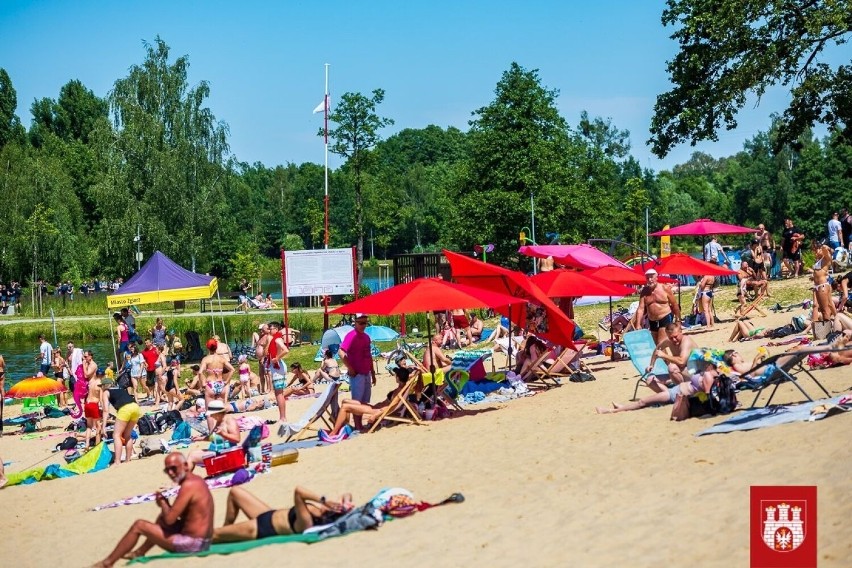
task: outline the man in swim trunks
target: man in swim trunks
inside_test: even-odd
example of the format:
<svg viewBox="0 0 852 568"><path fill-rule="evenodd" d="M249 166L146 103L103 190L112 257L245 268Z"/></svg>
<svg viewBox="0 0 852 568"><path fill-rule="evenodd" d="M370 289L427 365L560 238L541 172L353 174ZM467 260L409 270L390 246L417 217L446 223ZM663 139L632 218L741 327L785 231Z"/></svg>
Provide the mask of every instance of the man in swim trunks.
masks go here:
<svg viewBox="0 0 852 568"><path fill-rule="evenodd" d="M84 414L87 425L85 441L85 445L88 450L91 437L95 435L95 445L100 445L102 429L102 415L100 407L100 401L102 394L101 384L103 377L98 375L97 370L97 365L93 359L91 351L84 351L84 371L88 384L88 391L84 405Z"/></svg>
<svg viewBox="0 0 852 568"><path fill-rule="evenodd" d="M680 322L672 322L665 327L666 339L659 343L650 360L646 372L650 373L653 369L657 359L661 359L668 365L668 379L677 385L685 380L684 371L691 353L697 346L692 338L683 334ZM647 382L648 386L656 392L662 392L668 390L666 377L652 377Z"/></svg>
<svg viewBox="0 0 852 568"><path fill-rule="evenodd" d="M159 406L159 391L157 388L157 375L156 371L159 358L159 350L153 344L152 340L149 338L145 340L145 347L141 354L144 360L144 369L146 373L146 379L144 383L148 397L154 396L155 406Z"/></svg>
<svg viewBox="0 0 852 568"><path fill-rule="evenodd" d="M157 493L156 501L160 508L160 513L155 522L137 520L124 535L110 555L94 566L111 566L123 558L131 559L143 556L156 545L170 552L200 552L210 548L210 542L213 537L213 498L207 485L202 478L189 471L189 464L181 452L173 452L166 456L166 466L164 472L181 487L173 504L160 493ZM138 549L132 550L141 535L147 538Z"/></svg>
<svg viewBox="0 0 852 568"><path fill-rule="evenodd" d="M266 370L271 381L279 412L279 436L285 435L287 431L286 418L286 398L285 389L287 385L287 365L283 359L289 352L289 348L284 340L281 330L282 326L279 322L269 322L269 331L271 335L266 357Z"/></svg>
<svg viewBox="0 0 852 568"><path fill-rule="evenodd" d="M168 551L190 553L203 551L209 548L213 534L214 504L210 490L203 479L189 471L189 465L185 457L179 452L173 452L166 455L164 471L180 488L174 503L170 504L167 498L158 492L156 502L161 511L155 522L137 520L122 538L110 555L94 566L110 567L123 558L131 559L143 556L156 545ZM140 536L146 537L145 542L137 549L133 550Z"/></svg>
<svg viewBox="0 0 852 568"><path fill-rule="evenodd" d="M640 325L646 312L649 320L649 329L655 337L655 342L659 345L666 337L665 327L670 323L681 320L680 308L670 288L657 282L658 273L655 269L651 268L645 271L646 284L641 291L638 309L635 315L636 320Z"/></svg>

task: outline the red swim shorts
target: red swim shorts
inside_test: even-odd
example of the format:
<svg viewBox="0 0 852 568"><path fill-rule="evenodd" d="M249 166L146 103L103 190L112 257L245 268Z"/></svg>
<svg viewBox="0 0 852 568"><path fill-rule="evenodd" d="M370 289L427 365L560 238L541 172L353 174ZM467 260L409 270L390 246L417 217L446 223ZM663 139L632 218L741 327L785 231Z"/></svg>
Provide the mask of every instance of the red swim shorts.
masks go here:
<svg viewBox="0 0 852 568"><path fill-rule="evenodd" d="M463 329L469 327L469 322L468 318L464 315L452 315L454 327L458 329Z"/></svg>
<svg viewBox="0 0 852 568"><path fill-rule="evenodd" d="M86 402L84 405L84 416L89 419L93 419L97 420L102 418L102 416L98 402Z"/></svg>

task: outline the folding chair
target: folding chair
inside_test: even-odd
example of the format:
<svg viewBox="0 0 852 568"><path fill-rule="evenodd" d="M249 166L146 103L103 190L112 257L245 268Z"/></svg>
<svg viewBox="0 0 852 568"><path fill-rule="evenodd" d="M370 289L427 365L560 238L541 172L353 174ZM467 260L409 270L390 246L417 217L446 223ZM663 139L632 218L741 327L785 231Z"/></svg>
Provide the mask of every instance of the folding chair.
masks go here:
<svg viewBox="0 0 852 568"><path fill-rule="evenodd" d="M765 406L769 406L779 386L788 382L797 388L810 402L814 401L803 388L797 379L797 375L804 373L813 380L829 399L831 395L827 390L803 364L809 355L816 353L841 351L845 349L826 349L822 350L809 350L795 351L779 354L768 358L744 374L753 375L757 371L771 365L773 369L756 390L756 394L750 408L754 408L763 390L772 385L773 389Z"/></svg>
<svg viewBox="0 0 852 568"><path fill-rule="evenodd" d="M650 331L646 329L632 331L624 334L623 340L633 366L640 375L636 383L633 396L630 400L636 400L639 386L646 381L647 377L652 374L658 377L668 377L668 367L664 361L660 359L656 359L654 367L651 372L647 372L646 369L650 362L656 347L655 341Z"/></svg>
<svg viewBox="0 0 852 568"><path fill-rule="evenodd" d="M558 356L548 363L548 359L544 361L543 365L534 369L533 373L535 377L534 382L540 382L551 387L556 387L561 386L560 379L572 376L580 371L579 369L575 370L569 365L578 357L581 352L565 348Z"/></svg>
<svg viewBox="0 0 852 568"><path fill-rule="evenodd" d="M318 427L313 426L316 422L321 420L325 425L327 429L332 429L338 409L338 394L340 385L340 381L334 381L326 388L301 417L299 421L288 424L289 429L289 433L285 441L298 441L305 438L311 431L318 432Z"/></svg>
<svg viewBox="0 0 852 568"><path fill-rule="evenodd" d="M551 366L547 361L555 359L554 355L551 349L546 349L532 364L529 369L530 375L525 381L528 386L541 387L547 390L554 387L562 385L554 378L547 378L543 371Z"/></svg>
<svg viewBox="0 0 852 568"><path fill-rule="evenodd" d="M386 420L403 423L413 423L418 425L422 424L422 419L417 409L408 399L408 397L416 383L420 379L419 374L412 374L408 381L400 391L382 411L372 423L368 433L371 433L378 428L381 423Z"/></svg>

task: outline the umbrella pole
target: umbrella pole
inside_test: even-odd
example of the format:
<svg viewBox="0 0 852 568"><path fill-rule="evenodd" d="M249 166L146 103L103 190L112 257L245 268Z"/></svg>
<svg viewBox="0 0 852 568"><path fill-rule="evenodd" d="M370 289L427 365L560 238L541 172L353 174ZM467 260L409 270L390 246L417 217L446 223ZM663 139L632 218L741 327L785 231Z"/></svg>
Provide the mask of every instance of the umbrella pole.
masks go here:
<svg viewBox="0 0 852 568"><path fill-rule="evenodd" d="M609 306L610 328L610 343L611 353L610 357L613 362L615 360L614 339L614 335L612 327L613 325L613 316L612 296L609 297Z"/></svg>
<svg viewBox="0 0 852 568"><path fill-rule="evenodd" d="M511 304L509 304L508 309L508 338L507 361L507 372L511 370L512 364L512 335Z"/></svg>
<svg viewBox="0 0 852 568"><path fill-rule="evenodd" d="M437 386L435 372L436 374L436 368L434 362L434 353L432 341L431 326L429 322L428 313L426 313L427 331L427 349L429 349L430 357L430 362L429 371L431 374L433 390L432 405L434 409L437 404Z"/></svg>
<svg viewBox="0 0 852 568"><path fill-rule="evenodd" d="M115 334L112 329L112 325L110 321L111 317L111 312L108 310L108 326L113 348L114 359L116 367L116 376L121 369L118 364L118 354L117 350ZM54 336L55 334L55 327L54 329Z"/></svg>
<svg viewBox="0 0 852 568"><path fill-rule="evenodd" d="M219 306L220 317L225 343L228 344L228 340L224 317L224 313L222 309L221 298L217 287L217 298Z"/></svg>

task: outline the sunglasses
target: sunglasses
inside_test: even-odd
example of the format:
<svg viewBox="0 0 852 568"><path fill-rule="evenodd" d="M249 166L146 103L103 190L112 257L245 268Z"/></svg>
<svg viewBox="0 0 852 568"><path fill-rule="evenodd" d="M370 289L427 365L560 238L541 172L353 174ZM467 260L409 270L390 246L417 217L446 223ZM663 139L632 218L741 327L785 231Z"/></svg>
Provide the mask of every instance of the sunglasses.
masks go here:
<svg viewBox="0 0 852 568"><path fill-rule="evenodd" d="M177 473L179 471L179 467L177 466L166 466L163 471L164 473L168 474L171 472Z"/></svg>
<svg viewBox="0 0 852 568"><path fill-rule="evenodd" d="M363 325L365 326L370 322L366 321L355 321L356 325Z"/></svg>

